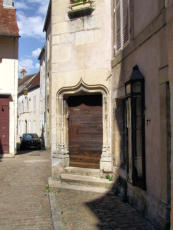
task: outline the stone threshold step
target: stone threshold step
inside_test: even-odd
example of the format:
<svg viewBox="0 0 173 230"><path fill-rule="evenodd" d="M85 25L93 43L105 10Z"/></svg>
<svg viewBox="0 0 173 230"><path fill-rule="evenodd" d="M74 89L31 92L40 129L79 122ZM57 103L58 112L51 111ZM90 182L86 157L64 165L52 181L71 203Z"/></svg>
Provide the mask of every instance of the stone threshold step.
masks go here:
<svg viewBox="0 0 173 230"><path fill-rule="evenodd" d="M88 168L74 167L66 167L65 169L64 167L64 171L65 175L67 173L71 174L80 175L91 176L100 177L101 174L99 169Z"/></svg>
<svg viewBox="0 0 173 230"><path fill-rule="evenodd" d="M59 181L55 180L50 177L48 180L49 187L51 188L64 189L75 190L79 191L94 192L104 194L110 192L109 188L101 187L90 186L80 185L76 185L65 183L61 183L61 181Z"/></svg>
<svg viewBox="0 0 173 230"><path fill-rule="evenodd" d="M113 184L114 183L104 178L102 178L90 176L77 175L71 174L61 174L60 176L62 185L63 183L83 185L99 187L102 187L111 188L111 187Z"/></svg>

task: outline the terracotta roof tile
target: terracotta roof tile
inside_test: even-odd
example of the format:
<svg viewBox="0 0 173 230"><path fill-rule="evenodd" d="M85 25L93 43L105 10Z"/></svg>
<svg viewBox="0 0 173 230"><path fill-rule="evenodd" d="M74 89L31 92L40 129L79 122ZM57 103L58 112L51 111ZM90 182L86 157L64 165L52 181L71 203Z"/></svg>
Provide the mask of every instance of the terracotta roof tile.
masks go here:
<svg viewBox="0 0 173 230"><path fill-rule="evenodd" d="M13 36L19 36L19 31L16 18L16 9L10 8L3 8L2 4L2 0L0 0L0 35Z"/></svg>
<svg viewBox="0 0 173 230"><path fill-rule="evenodd" d="M28 91L29 91L35 88L40 86L40 72L38 72L35 77L30 81L32 82L29 82L28 86L27 84Z"/></svg>

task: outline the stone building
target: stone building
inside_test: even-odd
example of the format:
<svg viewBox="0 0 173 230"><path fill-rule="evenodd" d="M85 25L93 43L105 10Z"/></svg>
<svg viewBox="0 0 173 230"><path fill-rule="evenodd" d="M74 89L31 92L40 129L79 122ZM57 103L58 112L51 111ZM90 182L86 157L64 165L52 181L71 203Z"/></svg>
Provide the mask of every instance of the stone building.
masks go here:
<svg viewBox="0 0 173 230"><path fill-rule="evenodd" d="M14 156L16 149L16 144L17 110L17 95L18 61L18 46L19 32L17 24L16 15L16 11L13 5L14 5L12 1L6 1L0 0L0 155L7 156Z"/></svg>
<svg viewBox="0 0 173 230"><path fill-rule="evenodd" d="M56 178L60 167L72 166L98 168L104 171L112 171L113 162L111 150L112 146L111 139L111 80L111 60L112 56L111 27L111 1L102 1L94 2L88 1L71 5L74 9L68 9L70 5L69 1L59 0L57 1L51 1L48 11L44 28L47 34L47 60L50 54L50 61L47 61L50 72L46 73L51 77L47 77L50 90L48 94L50 102L49 106L50 116L50 139L52 154L53 174ZM82 9L78 16L78 7ZM94 136L98 140L93 144ZM75 146L82 146L76 150ZM85 156L82 160L80 154ZM82 13L84 17L79 16L82 11ZM77 12L77 16L72 14ZM84 132L80 127L84 127ZM79 119L75 118L79 115Z"/></svg>
<svg viewBox="0 0 173 230"><path fill-rule="evenodd" d="M113 122L114 126L113 141L113 153L114 163L117 173L117 180L119 184L117 189L119 194L126 197L130 204L136 208L154 224L159 229L169 229L171 196L171 172L170 168L171 154L171 93L172 65L170 62L171 42L169 35L169 24L168 19L172 18L173 14L171 2L162 0L154 1L147 0L145 1L121 1L117 0L113 4L115 15L113 23L114 40L114 57L112 61L112 103L114 107Z"/></svg>
<svg viewBox="0 0 173 230"><path fill-rule="evenodd" d="M110 174L114 179L111 189L123 199L127 201L149 219L157 229L169 229L171 206L171 170L170 166L172 149L172 110L172 78L173 48L172 44L173 24L173 1L159 0L155 1L121 0L76 1L52 0L49 6L44 29L47 34L47 41L49 49L49 72L47 76L49 92L49 112L50 141L52 157L52 179L61 181L66 177L61 175L70 168L87 168L90 175L90 168L98 169L100 178Z"/></svg>

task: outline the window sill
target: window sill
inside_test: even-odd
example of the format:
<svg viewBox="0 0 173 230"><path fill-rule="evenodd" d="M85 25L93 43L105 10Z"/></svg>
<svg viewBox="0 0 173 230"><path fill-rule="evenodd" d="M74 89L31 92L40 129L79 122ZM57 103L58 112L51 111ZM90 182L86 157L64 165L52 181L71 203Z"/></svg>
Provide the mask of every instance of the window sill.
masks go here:
<svg viewBox="0 0 173 230"><path fill-rule="evenodd" d="M70 10L68 11L68 15L70 19L74 19L74 18L86 16L91 15L94 10L93 3L93 1L89 1L89 0L85 2L75 3L70 4Z"/></svg>

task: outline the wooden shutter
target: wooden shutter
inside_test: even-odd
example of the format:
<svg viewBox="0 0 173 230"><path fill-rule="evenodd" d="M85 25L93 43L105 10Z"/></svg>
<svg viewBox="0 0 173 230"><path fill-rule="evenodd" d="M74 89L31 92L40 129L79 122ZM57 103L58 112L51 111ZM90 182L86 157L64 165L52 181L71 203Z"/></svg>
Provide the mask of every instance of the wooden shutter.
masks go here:
<svg viewBox="0 0 173 230"><path fill-rule="evenodd" d="M122 5L123 13L123 26L122 24L123 28L123 46L129 39L129 0L122 0L123 6Z"/></svg>
<svg viewBox="0 0 173 230"><path fill-rule="evenodd" d="M118 51L121 47L121 21L120 6L120 0L116 0L116 48Z"/></svg>

